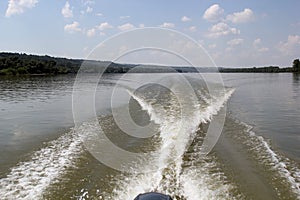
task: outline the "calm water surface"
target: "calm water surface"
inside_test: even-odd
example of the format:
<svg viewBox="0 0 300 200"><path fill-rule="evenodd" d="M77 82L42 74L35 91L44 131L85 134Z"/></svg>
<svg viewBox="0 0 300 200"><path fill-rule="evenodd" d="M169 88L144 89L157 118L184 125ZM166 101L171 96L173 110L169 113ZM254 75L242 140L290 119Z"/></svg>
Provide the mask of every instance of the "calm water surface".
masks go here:
<svg viewBox="0 0 300 200"><path fill-rule="evenodd" d="M231 112L239 119L254 127L254 131L263 136L271 140L274 145L289 156L299 161L300 159L300 100L300 75L286 74L224 74L222 75L226 85L236 87L236 91L229 103Z"/></svg>

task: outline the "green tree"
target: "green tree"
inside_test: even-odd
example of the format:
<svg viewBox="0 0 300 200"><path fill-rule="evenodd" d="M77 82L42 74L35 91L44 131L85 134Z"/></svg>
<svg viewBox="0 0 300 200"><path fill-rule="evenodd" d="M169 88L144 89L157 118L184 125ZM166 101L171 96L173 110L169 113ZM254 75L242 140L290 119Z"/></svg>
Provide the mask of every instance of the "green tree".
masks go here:
<svg viewBox="0 0 300 200"><path fill-rule="evenodd" d="M293 72L298 72L299 74L300 70L300 63L299 59L295 59L293 62Z"/></svg>

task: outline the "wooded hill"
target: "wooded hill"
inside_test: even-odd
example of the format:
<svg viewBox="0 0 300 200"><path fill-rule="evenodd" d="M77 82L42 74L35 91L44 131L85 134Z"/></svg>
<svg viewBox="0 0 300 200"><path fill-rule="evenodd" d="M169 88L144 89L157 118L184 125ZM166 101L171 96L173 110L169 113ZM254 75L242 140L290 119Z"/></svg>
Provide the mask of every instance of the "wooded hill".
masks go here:
<svg viewBox="0 0 300 200"><path fill-rule="evenodd" d="M300 73L300 64L299 59L294 60L292 67L281 68L277 66L273 66L256 68L257 67L249 68L221 68L215 69L207 67L196 68L192 67L172 67L149 65L141 65L129 64L122 64L106 61L99 61L76 59L58 58L45 55L46 56L31 55L15 53L0 53L0 75L9 75L13 76L18 75L51 75L75 73L80 69L87 73L92 73L102 71L106 73L125 73L135 69L131 72L138 73L170 73L174 72L185 73L210 72L233 73L268 73L291 72L295 72ZM83 66L90 66L88 67L81 67Z"/></svg>

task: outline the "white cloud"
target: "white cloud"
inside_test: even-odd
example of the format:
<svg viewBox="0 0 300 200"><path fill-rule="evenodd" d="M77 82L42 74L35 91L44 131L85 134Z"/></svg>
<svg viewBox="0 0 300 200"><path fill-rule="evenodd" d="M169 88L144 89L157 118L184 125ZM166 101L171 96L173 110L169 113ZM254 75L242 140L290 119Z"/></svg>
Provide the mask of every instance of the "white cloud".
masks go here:
<svg viewBox="0 0 300 200"><path fill-rule="evenodd" d="M218 38L218 37L227 35L232 34L237 35L235 34L240 34L240 30L239 30L235 28L230 27L229 25L223 22L220 22L220 23L213 25L209 30L209 32L207 36L213 38Z"/></svg>
<svg viewBox="0 0 300 200"><path fill-rule="evenodd" d="M166 22L162 24L161 23L160 27L167 28L174 28L175 26L175 24Z"/></svg>
<svg viewBox="0 0 300 200"><path fill-rule="evenodd" d="M110 29L114 27L107 22L104 22L102 23L98 26L96 27L101 31L102 31L106 29Z"/></svg>
<svg viewBox="0 0 300 200"><path fill-rule="evenodd" d="M90 13L93 12L93 8L89 6L86 8L86 13Z"/></svg>
<svg viewBox="0 0 300 200"><path fill-rule="evenodd" d="M226 20L231 21L233 23L246 23L254 20L254 14L252 10L248 8L245 8L247 9L243 9L245 10L241 12L232 13L234 14L227 15Z"/></svg>
<svg viewBox="0 0 300 200"><path fill-rule="evenodd" d="M215 22L221 20L224 13L224 9L219 6L218 4L213 4L215 5L210 6L205 12L203 16L204 19L211 22Z"/></svg>
<svg viewBox="0 0 300 200"><path fill-rule="evenodd" d="M258 38L253 41L253 45L256 49L261 43L261 39L259 38Z"/></svg>
<svg viewBox="0 0 300 200"><path fill-rule="evenodd" d="M184 15L181 19L182 22L187 22L192 20L188 17L186 15L185 17Z"/></svg>
<svg viewBox="0 0 300 200"><path fill-rule="evenodd" d="M196 32L197 31L197 27L196 26L193 26L189 27L189 30L192 32Z"/></svg>
<svg viewBox="0 0 300 200"><path fill-rule="evenodd" d="M95 4L95 1L91 0L83 0L83 4L85 5L89 5L87 6Z"/></svg>
<svg viewBox="0 0 300 200"><path fill-rule="evenodd" d="M239 45L243 43L244 39L240 38L235 38L237 39L233 39L227 42L228 45L231 46L235 46Z"/></svg>
<svg viewBox="0 0 300 200"><path fill-rule="evenodd" d="M261 44L261 40L262 39L258 38L253 41L253 45L254 49L258 51L259 52L265 52L269 50L270 49L266 47L262 47Z"/></svg>
<svg viewBox="0 0 300 200"><path fill-rule="evenodd" d="M295 52L299 52L300 50L300 36L298 35L289 35L287 41L285 42L280 42L278 46L279 51L281 51L283 53L288 55L289 54L295 54Z"/></svg>
<svg viewBox="0 0 300 200"><path fill-rule="evenodd" d="M131 17L129 16L120 16L121 21L122 20L129 19Z"/></svg>
<svg viewBox="0 0 300 200"><path fill-rule="evenodd" d="M265 52L269 51L269 48L265 47L260 47L262 48L256 49L260 52Z"/></svg>
<svg viewBox="0 0 300 200"><path fill-rule="evenodd" d="M26 10L24 9L29 9L35 7L38 2L38 0L9 0L8 3L8 8L7 8L5 16L8 17L9 17L16 14L21 14Z"/></svg>
<svg viewBox="0 0 300 200"><path fill-rule="evenodd" d="M119 30L124 31L125 31L135 28L135 26L129 23L128 23L118 26Z"/></svg>
<svg viewBox="0 0 300 200"><path fill-rule="evenodd" d="M86 33L88 37L92 37L96 35L96 30L97 29L93 28L88 30L87 31Z"/></svg>
<svg viewBox="0 0 300 200"><path fill-rule="evenodd" d="M99 16L103 16L103 14L101 13L97 13L94 15Z"/></svg>
<svg viewBox="0 0 300 200"><path fill-rule="evenodd" d="M83 4L87 6L86 7L85 10L82 10L80 11L81 15L85 15L86 13L89 14L87 13L92 13L94 9L93 8L93 7L89 6L93 4L94 3L85 3ZM89 2L88 0L87 2Z"/></svg>
<svg viewBox="0 0 300 200"><path fill-rule="evenodd" d="M140 29L141 28L144 28L146 26L143 24L139 24Z"/></svg>
<svg viewBox="0 0 300 200"><path fill-rule="evenodd" d="M242 44L244 40L240 38L235 38L237 39L233 39L227 42L227 44L230 46L226 48L225 51L229 52L230 51L234 50L234 47Z"/></svg>
<svg viewBox="0 0 300 200"><path fill-rule="evenodd" d="M78 22L76 21L75 21L71 24L69 24L65 25L64 30L71 33L74 32L80 32L81 30L82 29L78 26L80 26Z"/></svg>
<svg viewBox="0 0 300 200"><path fill-rule="evenodd" d="M62 8L61 12L62 14L65 18L69 18L73 17L73 13L71 7L70 9L70 5L68 1L64 4L66 5Z"/></svg>

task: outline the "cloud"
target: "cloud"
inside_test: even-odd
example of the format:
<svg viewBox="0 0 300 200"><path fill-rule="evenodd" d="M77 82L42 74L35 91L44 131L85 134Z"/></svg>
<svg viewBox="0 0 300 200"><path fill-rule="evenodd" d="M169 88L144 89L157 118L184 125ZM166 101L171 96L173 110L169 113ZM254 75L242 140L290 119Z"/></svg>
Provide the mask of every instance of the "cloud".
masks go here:
<svg viewBox="0 0 300 200"><path fill-rule="evenodd" d="M62 14L65 18L69 18L73 17L73 13L70 7L70 5L68 1L64 4L66 5L62 8L61 12Z"/></svg>
<svg viewBox="0 0 300 200"><path fill-rule="evenodd" d="M228 45L231 46L235 46L239 45L243 43L244 39L240 38L235 38L237 39L233 39L227 42Z"/></svg>
<svg viewBox="0 0 300 200"><path fill-rule="evenodd" d="M75 21L71 24L69 24L65 25L64 30L71 33L75 32L79 32L82 31L80 27L79 28L80 24L76 21Z"/></svg>
<svg viewBox="0 0 300 200"><path fill-rule="evenodd" d="M184 15L181 19L182 22L187 22L192 20L188 17L186 15L185 17Z"/></svg>
<svg viewBox="0 0 300 200"><path fill-rule="evenodd" d="M128 23L118 26L119 30L124 31L125 31L135 28L135 26L129 23Z"/></svg>
<svg viewBox="0 0 300 200"><path fill-rule="evenodd" d="M84 5L89 5L87 6L95 4L95 1L91 0L84 0L83 4L84 2Z"/></svg>
<svg viewBox="0 0 300 200"><path fill-rule="evenodd" d="M93 9L92 5L96 2L92 1L86 1L83 3L86 8L84 9L86 10L82 10L80 11L81 15L83 15L87 13L88 15L88 13L92 13L94 9Z"/></svg>
<svg viewBox="0 0 300 200"><path fill-rule="evenodd" d="M225 51L228 51L226 52L231 51L235 48L234 47L242 44L244 40L240 38L238 38L230 40L226 43L230 46L226 48Z"/></svg>
<svg viewBox="0 0 300 200"><path fill-rule="evenodd" d="M253 45L256 49L261 43L261 39L259 38L258 38L253 41Z"/></svg>
<svg viewBox="0 0 300 200"><path fill-rule="evenodd" d="M224 13L224 9L219 6L218 4L213 4L215 5L210 6L205 12L203 16L203 20L204 19L208 21L213 22L219 21L221 20Z"/></svg>
<svg viewBox="0 0 300 200"><path fill-rule="evenodd" d="M146 26L143 24L139 24L139 28L144 28Z"/></svg>
<svg viewBox="0 0 300 200"><path fill-rule="evenodd" d="M259 38L255 39L253 42L253 46L256 51L261 52L265 52L269 50L269 48L263 47L262 47L261 43L261 39Z"/></svg>
<svg viewBox="0 0 300 200"><path fill-rule="evenodd" d="M162 24L161 23L160 27L165 28L174 28L175 26L175 24L166 22Z"/></svg>
<svg viewBox="0 0 300 200"><path fill-rule="evenodd" d="M96 27L101 31L102 31L106 29L110 29L114 27L107 22L104 22L102 23L98 26Z"/></svg>
<svg viewBox="0 0 300 200"><path fill-rule="evenodd" d="M254 14L252 10L248 8L245 8L247 9L243 9L245 10L241 12L232 13L234 14L227 15L226 20L231 21L233 23L246 23L254 20Z"/></svg>
<svg viewBox="0 0 300 200"><path fill-rule="evenodd" d="M97 29L93 28L88 30L87 31L86 33L88 37L92 37L96 35L96 30Z"/></svg>
<svg viewBox="0 0 300 200"><path fill-rule="evenodd" d="M278 50L285 54L289 55L290 54L295 54L295 52L299 52L300 50L300 36L298 35L289 35L287 41L285 42L280 42L278 46Z"/></svg>
<svg viewBox="0 0 300 200"><path fill-rule="evenodd" d="M265 52L269 51L269 48L265 47L260 47L262 48L256 49L260 52Z"/></svg>
<svg viewBox="0 0 300 200"><path fill-rule="evenodd" d="M5 16L8 17L9 17L16 14L21 14L27 9L29 9L35 7L38 2L38 0L9 0L8 3L8 8L7 8Z"/></svg>
<svg viewBox="0 0 300 200"><path fill-rule="evenodd" d="M191 26L190 28L189 26L189 31L194 32L198 31L197 30L197 27L195 26Z"/></svg>
<svg viewBox="0 0 300 200"><path fill-rule="evenodd" d="M93 12L93 8L89 6L87 6L86 11L86 13L89 13Z"/></svg>
<svg viewBox="0 0 300 200"><path fill-rule="evenodd" d="M103 14L101 13L97 13L94 15L99 16L103 16Z"/></svg>
<svg viewBox="0 0 300 200"><path fill-rule="evenodd" d="M207 36L213 38L218 38L218 37L227 35L231 34L235 35L240 34L240 30L239 30L235 28L230 27L229 25L223 22L220 22L220 23L213 25L209 30L209 34L208 32Z"/></svg>
<svg viewBox="0 0 300 200"><path fill-rule="evenodd" d="M131 17L129 16L120 16L121 21L122 20L129 19Z"/></svg>

